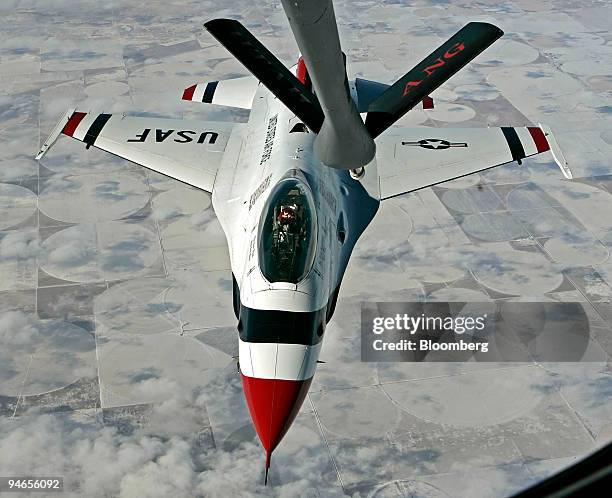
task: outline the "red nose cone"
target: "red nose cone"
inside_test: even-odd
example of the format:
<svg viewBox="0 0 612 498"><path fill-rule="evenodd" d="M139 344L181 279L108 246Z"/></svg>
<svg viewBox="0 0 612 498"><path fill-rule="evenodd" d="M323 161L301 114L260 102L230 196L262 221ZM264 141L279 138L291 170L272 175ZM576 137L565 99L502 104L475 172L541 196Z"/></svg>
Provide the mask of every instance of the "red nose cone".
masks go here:
<svg viewBox="0 0 612 498"><path fill-rule="evenodd" d="M244 393L247 401L253 422L259 437L269 456L286 433L296 416L308 391L312 378L300 381L277 379L265 379L250 377L242 375Z"/></svg>

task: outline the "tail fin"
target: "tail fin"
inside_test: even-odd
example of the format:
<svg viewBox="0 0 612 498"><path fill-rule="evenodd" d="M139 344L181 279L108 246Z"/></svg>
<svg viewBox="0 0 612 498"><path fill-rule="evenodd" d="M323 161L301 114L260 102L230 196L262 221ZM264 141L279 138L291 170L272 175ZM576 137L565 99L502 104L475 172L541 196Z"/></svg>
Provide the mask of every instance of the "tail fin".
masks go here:
<svg viewBox="0 0 612 498"><path fill-rule="evenodd" d="M344 58L341 49L332 0L282 0L282 4L311 79L325 118L314 144L316 155L321 161L329 166L342 169L352 169L365 165L373 159L375 152L375 144L365 128L354 102L351 98L346 74Z"/></svg>
<svg viewBox="0 0 612 498"><path fill-rule="evenodd" d="M372 137L376 137L411 109L504 34L503 31L492 24L477 22L469 23L446 42L439 47L407 73L370 104L366 120L366 127Z"/></svg>
<svg viewBox="0 0 612 498"><path fill-rule="evenodd" d="M267 49L238 21L227 19L216 19L205 23L206 29L227 49L255 76L291 110L314 132L318 132L323 122L324 116L316 96L309 90Z"/></svg>

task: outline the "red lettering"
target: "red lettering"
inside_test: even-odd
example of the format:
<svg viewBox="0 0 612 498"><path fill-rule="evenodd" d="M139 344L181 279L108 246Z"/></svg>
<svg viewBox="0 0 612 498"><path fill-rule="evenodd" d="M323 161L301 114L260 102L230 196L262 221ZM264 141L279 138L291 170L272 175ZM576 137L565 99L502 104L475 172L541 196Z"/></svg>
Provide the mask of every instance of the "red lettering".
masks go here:
<svg viewBox="0 0 612 498"><path fill-rule="evenodd" d="M465 46L463 42L458 42L452 47L448 49L444 55L444 58L449 59L455 56L459 53L463 51L465 48Z"/></svg>
<svg viewBox="0 0 612 498"><path fill-rule="evenodd" d="M442 66L446 63L445 62L442 58L438 58L434 63L423 70L427 75L427 76L431 76L435 70L437 68Z"/></svg>
<svg viewBox="0 0 612 498"><path fill-rule="evenodd" d="M413 87L416 87L421 84L422 81L410 81L406 83L403 93L403 97L407 96L409 94Z"/></svg>

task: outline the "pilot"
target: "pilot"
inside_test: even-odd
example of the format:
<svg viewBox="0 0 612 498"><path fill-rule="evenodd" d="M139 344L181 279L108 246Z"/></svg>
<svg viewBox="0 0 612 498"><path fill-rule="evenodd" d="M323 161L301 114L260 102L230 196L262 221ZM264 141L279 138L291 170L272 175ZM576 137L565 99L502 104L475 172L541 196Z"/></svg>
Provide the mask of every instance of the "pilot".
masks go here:
<svg viewBox="0 0 612 498"><path fill-rule="evenodd" d="M297 220L298 216L297 209L297 205L293 204L286 205L282 204L279 209L276 220L279 228L278 235L278 243L282 246L278 248L282 251L291 251L290 247L281 247L287 244L291 244L297 227Z"/></svg>
<svg viewBox="0 0 612 498"><path fill-rule="evenodd" d="M296 207L298 206L292 205L282 205L278 215L278 221L281 225L285 225L289 226L294 224L297 218Z"/></svg>

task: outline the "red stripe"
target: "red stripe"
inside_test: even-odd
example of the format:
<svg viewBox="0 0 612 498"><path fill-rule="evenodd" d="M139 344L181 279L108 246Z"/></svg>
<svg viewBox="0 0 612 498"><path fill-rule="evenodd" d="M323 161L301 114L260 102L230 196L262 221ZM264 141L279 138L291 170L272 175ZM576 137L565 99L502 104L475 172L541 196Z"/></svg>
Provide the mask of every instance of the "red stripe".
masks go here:
<svg viewBox="0 0 612 498"><path fill-rule="evenodd" d="M187 100L189 101L193 100L193 97L197 84L194 85L189 87L185 89L182 98L183 100Z"/></svg>
<svg viewBox="0 0 612 498"><path fill-rule="evenodd" d="M431 96L427 96L422 99L423 109L433 109L434 107L434 103L433 98L429 97Z"/></svg>
<svg viewBox="0 0 612 498"><path fill-rule="evenodd" d="M538 153L544 152L550 150L550 147L546 138L543 131L538 127L527 127L528 130L532 137L537 148Z"/></svg>
<svg viewBox="0 0 612 498"><path fill-rule="evenodd" d="M65 126L62 132L64 134L72 137L76 129L87 113L79 112L74 112Z"/></svg>
<svg viewBox="0 0 612 498"><path fill-rule="evenodd" d="M304 62L303 57L299 57L298 62L297 68L296 75L298 79L302 84L307 85L307 69Z"/></svg>

